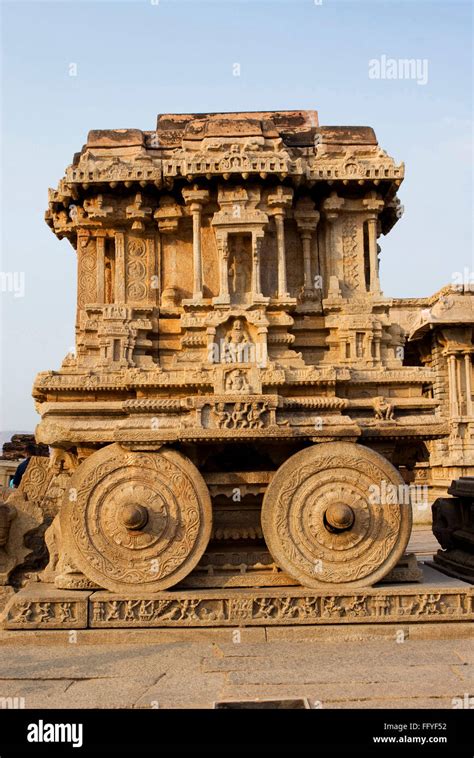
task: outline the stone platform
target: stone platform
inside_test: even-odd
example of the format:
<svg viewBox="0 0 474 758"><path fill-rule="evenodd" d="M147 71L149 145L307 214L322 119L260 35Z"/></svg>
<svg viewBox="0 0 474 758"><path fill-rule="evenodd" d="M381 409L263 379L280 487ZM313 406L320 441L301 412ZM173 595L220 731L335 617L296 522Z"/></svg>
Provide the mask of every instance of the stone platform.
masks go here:
<svg viewBox="0 0 474 758"><path fill-rule="evenodd" d="M237 636L232 628L132 629L89 629L76 632L56 631L0 631L0 654L3 697L23 698L25 708L51 709L104 708L169 709L212 708L215 702L229 701L307 698L311 705L325 710L355 708L452 709L455 703L465 702L465 693L473 693L473 651L467 640L473 625L457 622L451 624L358 625L281 627L247 627Z"/></svg>
<svg viewBox="0 0 474 758"><path fill-rule="evenodd" d="M333 591L309 590L302 587L238 588L223 590L185 590L163 591L151 596L125 596L105 591L58 590L50 584L37 583L26 587L9 600L2 615L3 628L11 630L93 629L108 628L219 627L327 625L432 622L464 622L474 620L473 587L463 581L449 578L429 566L423 565L423 583L385 585L351 591L345 590Z"/></svg>

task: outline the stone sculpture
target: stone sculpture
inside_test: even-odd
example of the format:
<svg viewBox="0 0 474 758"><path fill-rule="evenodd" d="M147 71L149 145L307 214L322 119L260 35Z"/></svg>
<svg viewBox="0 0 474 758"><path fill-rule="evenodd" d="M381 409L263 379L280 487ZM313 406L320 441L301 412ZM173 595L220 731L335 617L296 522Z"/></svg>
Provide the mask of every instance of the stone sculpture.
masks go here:
<svg viewBox="0 0 474 758"><path fill-rule="evenodd" d="M76 348L59 369L38 374L32 391L41 417L35 438L52 449L50 515L55 519L46 537L52 558L37 589L8 611L8 625L78 625L81 591L96 589L90 615L93 625L216 624L258 619L257 623L284 623L285 619L397 619L409 614L468 613L469 609L448 595L423 600L413 591L398 601L369 587L400 572L413 518L410 501L384 496L410 486L426 487L429 498L444 489L455 471L474 472L474 423L472 397L474 299L468 288L448 287L429 299L399 299L382 295L379 272L379 241L402 216L397 194L405 169L384 152L369 127L323 127L315 112L285 111L252 113L159 115L155 130L92 131L56 190L50 190L46 220L59 239L67 238L78 254ZM182 594L167 598L167 588Z"/></svg>

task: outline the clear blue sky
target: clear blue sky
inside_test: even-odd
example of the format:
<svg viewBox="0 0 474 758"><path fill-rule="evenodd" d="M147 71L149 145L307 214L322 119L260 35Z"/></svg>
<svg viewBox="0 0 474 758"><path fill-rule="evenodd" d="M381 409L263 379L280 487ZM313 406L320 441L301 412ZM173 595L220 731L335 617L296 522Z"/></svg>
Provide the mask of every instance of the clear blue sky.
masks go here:
<svg viewBox="0 0 474 758"><path fill-rule="evenodd" d="M135 127L152 130L158 112L294 109L318 109L321 124L371 125L383 147L398 160L406 162L406 179L400 191L406 214L387 238L382 237L381 282L387 296L421 296L433 293L465 267L473 269L472 236L472 2L408 0L373 1L353 0L267 0L203 2L192 0L69 2L15 2L2 3L2 271L25 272L25 296L17 299L9 292L0 293L3 316L1 354L2 404L0 430L32 430L38 420L30 394L35 373L58 366L74 342L75 254L67 241L59 242L43 222L48 186L55 186L91 128ZM428 60L428 82L424 87L413 80L369 79L369 60L386 57ZM241 77L233 76L233 63L240 63ZM77 77L69 76L70 63L77 64Z"/></svg>

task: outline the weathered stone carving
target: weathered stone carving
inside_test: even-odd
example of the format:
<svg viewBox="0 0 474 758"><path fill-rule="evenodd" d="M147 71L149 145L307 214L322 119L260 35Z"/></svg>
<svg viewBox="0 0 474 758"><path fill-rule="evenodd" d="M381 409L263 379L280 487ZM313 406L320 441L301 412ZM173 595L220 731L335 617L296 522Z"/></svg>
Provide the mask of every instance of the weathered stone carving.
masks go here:
<svg viewBox="0 0 474 758"><path fill-rule="evenodd" d="M218 427L235 430L250 429L262 429L265 425L264 421L261 417L267 412L268 406L266 402L238 402L233 404L217 403L214 411Z"/></svg>
<svg viewBox="0 0 474 758"><path fill-rule="evenodd" d="M10 504L1 502L0 505L0 585L7 584L9 573L14 564L15 558L8 554L8 545L11 528L11 524L17 514L16 509Z"/></svg>
<svg viewBox="0 0 474 758"><path fill-rule="evenodd" d="M53 471L50 467L50 460L46 457L32 456L18 489L11 491L6 502L2 504L3 522L2 536L3 545L0 544L0 585L11 583L15 586L22 586L30 574L45 566L47 561L47 555L44 544L44 534L52 520L55 510L55 497L47 497L53 478Z"/></svg>
<svg viewBox="0 0 474 758"><path fill-rule="evenodd" d="M45 595L53 581L58 592L97 587L119 594L90 601L92 625L283 623L341 622L465 614L445 592L371 593L368 588L387 577L420 579L403 555L410 531L410 495L403 488L409 484L426 486L428 500L458 474L474 472L474 425L472 387L474 297L469 287L450 286L431 298L401 299L384 297L379 283L379 242L402 215L396 194L405 170L381 149L370 127L320 127L316 112L160 115L155 130L93 131L56 190L50 190L47 221L59 239L66 237L78 253L76 348L58 370L39 373L33 391L41 417L36 440L52 448L52 466L34 465L10 503L15 509L6 551L21 522L23 505L37 510L37 534L46 530L50 561L38 583L44 595L8 618L8 624L69 624L77 611ZM162 596L161 589L182 587L199 594ZM223 590L222 596L205 596L206 586ZM396 490L395 499L384 500L385 488Z"/></svg>
<svg viewBox="0 0 474 758"><path fill-rule="evenodd" d="M5 627L11 629L46 628L85 628L89 612L89 625L95 628L110 627L249 626L269 626L283 624L301 625L308 624L404 623L416 621L445 622L474 620L472 591L449 588L442 591L421 593L417 590L392 587L369 589L356 595L343 590L332 594L308 591L303 588L272 588L268 590L241 590L238 596L235 590L222 590L217 596L215 591L201 590L197 592L176 590L172 593L160 593L154 597L137 595L133 597L104 592L67 592L46 587L38 591L37 586L26 590L10 599L3 614Z"/></svg>
<svg viewBox="0 0 474 758"><path fill-rule="evenodd" d="M318 445L300 452L289 458L272 479L265 495L262 508L262 525L267 544L278 565L304 585L310 587L324 586L330 588L342 582L350 586L368 586L378 581L395 566L405 550L411 532L411 510L409 506L390 502L384 496L381 486L382 482L403 486L403 480L394 467L379 454L360 446L338 442Z"/></svg>
<svg viewBox="0 0 474 758"><path fill-rule="evenodd" d="M154 591L173 585L197 564L208 542L212 525L212 515L209 494L198 472L187 458L175 451L162 449L158 452L142 453L127 452L115 444L90 456L71 479L71 486L78 495L72 499L66 498L61 509L61 532L64 536L64 546L77 567L100 586L117 591L127 588L133 591L139 587Z"/></svg>
<svg viewBox="0 0 474 758"><path fill-rule="evenodd" d="M385 421L390 421L394 420L394 409L392 404L388 402L385 398L381 397L376 397L373 401L374 410L375 418L380 421L387 420Z"/></svg>
<svg viewBox="0 0 474 758"><path fill-rule="evenodd" d="M87 627L88 619L88 607L87 602L90 592L57 590L54 586L37 583L29 586L11 597L7 603L2 614L4 625L7 629L82 629Z"/></svg>
<svg viewBox="0 0 474 758"><path fill-rule="evenodd" d="M225 378L225 391L230 393L247 394L251 391L251 388L247 378L247 372L240 369L236 369L226 373Z"/></svg>

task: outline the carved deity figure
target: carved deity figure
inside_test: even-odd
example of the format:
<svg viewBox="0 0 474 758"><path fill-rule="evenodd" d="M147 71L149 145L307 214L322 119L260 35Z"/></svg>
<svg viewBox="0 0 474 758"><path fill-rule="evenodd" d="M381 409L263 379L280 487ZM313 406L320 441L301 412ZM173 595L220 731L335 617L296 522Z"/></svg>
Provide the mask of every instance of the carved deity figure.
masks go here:
<svg viewBox="0 0 474 758"><path fill-rule="evenodd" d="M236 403L234 406L234 410L232 411L231 416L232 427L236 429L240 428L244 428L248 427L248 420L247 416L249 404L247 403Z"/></svg>
<svg viewBox="0 0 474 758"><path fill-rule="evenodd" d="M242 319L236 318L233 323L231 328L224 338L222 345L222 362L229 363L235 363L248 362L250 359L250 349L251 343L247 336L245 327Z"/></svg>
<svg viewBox="0 0 474 758"><path fill-rule="evenodd" d="M374 598L374 606L376 615L379 616L385 615L390 609L390 600L385 596L380 595Z"/></svg>
<svg viewBox="0 0 474 758"><path fill-rule="evenodd" d="M43 622L47 621L53 616L52 612L51 603L47 602L38 604L38 621Z"/></svg>
<svg viewBox="0 0 474 758"><path fill-rule="evenodd" d="M418 597L418 607L417 611L421 614L436 614L444 611L446 607L445 603L441 601L441 593L431 593L427 595L422 595Z"/></svg>
<svg viewBox="0 0 474 758"><path fill-rule="evenodd" d="M60 604L60 619L62 623L68 620L73 620L72 607L71 603L65 602Z"/></svg>
<svg viewBox="0 0 474 758"><path fill-rule="evenodd" d="M119 619L120 617L120 605L118 601L111 601L109 605L108 611L107 620L112 620Z"/></svg>
<svg viewBox="0 0 474 758"><path fill-rule="evenodd" d="M336 601L335 597L328 597L323 600L323 611L322 616L340 616L343 614L344 610Z"/></svg>
<svg viewBox="0 0 474 758"><path fill-rule="evenodd" d="M259 404L256 402L252 402L250 410L248 412L247 417L249 424L249 428L263 428L264 423L261 417L265 411L267 407L263 404Z"/></svg>
<svg viewBox="0 0 474 758"><path fill-rule="evenodd" d="M378 396L373 399L373 405L375 417L378 420L394 420L394 408L392 404L388 402L384 397Z"/></svg>
<svg viewBox="0 0 474 758"><path fill-rule="evenodd" d="M250 292L251 270L250 257L243 238L238 235L234 241L230 258L229 269L229 290L234 301L244 301L247 293Z"/></svg>
<svg viewBox="0 0 474 758"><path fill-rule="evenodd" d="M104 619L104 610L105 612L104 604L100 602L98 602L93 604L93 617L94 621L103 621Z"/></svg>
<svg viewBox="0 0 474 758"><path fill-rule="evenodd" d="M221 428L229 428L231 423L231 416L230 412L226 410L226 407L224 403L218 403L216 406L214 413L215 413L217 420L217 425Z"/></svg>
<svg viewBox="0 0 474 758"><path fill-rule="evenodd" d="M179 614L178 619L183 620L187 618L190 620L199 620L196 610L201 600L186 599L181 601L179 608Z"/></svg>
<svg viewBox="0 0 474 758"><path fill-rule="evenodd" d="M135 614L135 610L140 603L140 601L127 600L125 603L124 620L135 620L136 616Z"/></svg>
<svg viewBox="0 0 474 758"><path fill-rule="evenodd" d="M225 390L229 392L240 393L244 394L250 392L250 386L245 372L238 369L230 372L226 375L225 386Z"/></svg>
<svg viewBox="0 0 474 758"><path fill-rule="evenodd" d="M288 617L293 617L296 611L296 607L293 604L293 600L290 596L289 598L281 598L279 602L280 607L280 611L279 615L281 618Z"/></svg>
<svg viewBox="0 0 474 758"><path fill-rule="evenodd" d="M16 621L25 622L31 620L33 612L32 603L28 601L26 601L20 604L19 604L17 608L17 612Z"/></svg>
<svg viewBox="0 0 474 758"><path fill-rule="evenodd" d="M313 597L305 597L302 602L297 609L299 618L306 618L311 616L316 613L316 606L317 600Z"/></svg>

